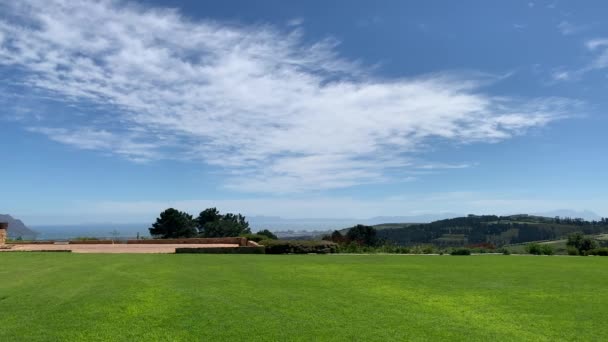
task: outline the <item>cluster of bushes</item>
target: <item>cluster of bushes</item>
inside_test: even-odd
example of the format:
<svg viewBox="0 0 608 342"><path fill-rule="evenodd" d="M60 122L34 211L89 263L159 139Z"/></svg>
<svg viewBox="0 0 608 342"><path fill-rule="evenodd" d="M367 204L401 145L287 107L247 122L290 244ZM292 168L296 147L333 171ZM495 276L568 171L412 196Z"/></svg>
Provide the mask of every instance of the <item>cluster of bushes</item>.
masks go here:
<svg viewBox="0 0 608 342"><path fill-rule="evenodd" d="M471 250L467 248L457 248L459 249L455 249L450 252L451 255L471 255Z"/></svg>
<svg viewBox="0 0 608 342"><path fill-rule="evenodd" d="M585 237L582 233L578 232L568 236L567 244L568 250L568 255L599 255L590 253L598 249L597 242L589 237Z"/></svg>
<svg viewBox="0 0 608 342"><path fill-rule="evenodd" d="M441 255L449 251L439 249L433 245L419 245L408 247L391 244L387 244L376 246L365 246L354 243L350 243L348 244L343 244L339 245L339 253L369 254L385 253L388 254L439 254Z"/></svg>
<svg viewBox="0 0 608 342"><path fill-rule="evenodd" d="M369 246L361 245L357 243L348 243L346 244L340 244L337 250L341 253L362 254L384 253L391 254L411 254L411 248L387 244L378 246Z"/></svg>
<svg viewBox="0 0 608 342"><path fill-rule="evenodd" d="M253 234L245 234L241 235L241 236L246 238L251 241L258 243L264 240L277 240L278 238L275 234L270 231L266 229L264 230L258 231L257 233Z"/></svg>
<svg viewBox="0 0 608 342"><path fill-rule="evenodd" d="M269 239L260 241L260 244L264 246L266 254L310 254L308 253L323 254L336 253L338 250L338 244L328 241L293 240L273 240Z"/></svg>
<svg viewBox="0 0 608 342"><path fill-rule="evenodd" d="M503 247L498 249L495 251L504 255L510 255L511 253L512 252L508 249Z"/></svg>
<svg viewBox="0 0 608 342"><path fill-rule="evenodd" d="M526 246L526 250L529 254L538 255L554 255L555 253L553 246L546 244L531 243L527 245Z"/></svg>
<svg viewBox="0 0 608 342"><path fill-rule="evenodd" d="M178 254L265 254L265 247L213 247L197 248L187 247L185 248L176 248L175 253Z"/></svg>
<svg viewBox="0 0 608 342"><path fill-rule="evenodd" d="M602 248L598 248L588 251L587 255L602 256L608 256L608 247L604 247Z"/></svg>
<svg viewBox="0 0 608 342"><path fill-rule="evenodd" d="M452 255L466 255L477 254L496 253L500 253L504 255L509 255L511 254L509 250L505 248L501 248L497 249L493 248L458 248L453 250L449 253Z"/></svg>
<svg viewBox="0 0 608 342"><path fill-rule="evenodd" d="M344 235L339 231L335 230L331 235L322 236L322 240L331 241L338 244L343 245L356 244L362 246L374 247L380 245L377 235L376 229L370 226L360 225L356 225L348 230Z"/></svg>

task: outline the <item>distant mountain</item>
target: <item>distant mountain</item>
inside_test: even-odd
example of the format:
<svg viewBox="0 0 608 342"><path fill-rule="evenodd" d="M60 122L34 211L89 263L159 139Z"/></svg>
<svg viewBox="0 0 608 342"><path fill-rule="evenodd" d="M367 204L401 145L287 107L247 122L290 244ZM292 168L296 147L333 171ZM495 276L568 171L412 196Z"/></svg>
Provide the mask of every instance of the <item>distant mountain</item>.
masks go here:
<svg viewBox="0 0 608 342"><path fill-rule="evenodd" d="M8 222L8 238L16 238L21 237L24 239L35 239L38 233L28 228L21 220L13 218L12 216L0 214L0 222Z"/></svg>

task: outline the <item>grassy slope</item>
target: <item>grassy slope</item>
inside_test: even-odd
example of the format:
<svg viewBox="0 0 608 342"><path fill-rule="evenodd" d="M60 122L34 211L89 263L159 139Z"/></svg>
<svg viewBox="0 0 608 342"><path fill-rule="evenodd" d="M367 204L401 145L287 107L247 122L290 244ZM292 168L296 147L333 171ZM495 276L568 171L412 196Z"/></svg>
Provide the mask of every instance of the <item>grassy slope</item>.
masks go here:
<svg viewBox="0 0 608 342"><path fill-rule="evenodd" d="M361 341L410 340L513 341L602 340L608 333L605 318L608 314L608 258L580 257L475 256L471 257L434 256L340 256L166 255L112 255L1 253L0 258L0 341L83 340L96 341L289 340L338 340Z"/></svg>
<svg viewBox="0 0 608 342"><path fill-rule="evenodd" d="M517 244L513 244L505 246L511 253L520 254L526 254L527 252L526 248L528 244L534 243L545 244L551 245L554 249L555 253L565 255L567 254L567 239L556 239L558 240L540 241L534 241L523 243ZM597 234L595 235L586 235L586 236L599 241L604 241L608 240L608 234Z"/></svg>

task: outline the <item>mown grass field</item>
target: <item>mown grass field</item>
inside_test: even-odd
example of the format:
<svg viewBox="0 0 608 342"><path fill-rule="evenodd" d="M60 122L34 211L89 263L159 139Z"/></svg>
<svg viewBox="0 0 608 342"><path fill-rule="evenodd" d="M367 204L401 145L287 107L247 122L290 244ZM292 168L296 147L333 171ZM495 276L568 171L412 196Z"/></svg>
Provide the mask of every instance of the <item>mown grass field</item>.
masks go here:
<svg viewBox="0 0 608 342"><path fill-rule="evenodd" d="M608 258L592 257L477 256L305 255L106 255L50 253L0 253L0 341L318 341L322 340L357 341L604 341L608 335Z"/></svg>

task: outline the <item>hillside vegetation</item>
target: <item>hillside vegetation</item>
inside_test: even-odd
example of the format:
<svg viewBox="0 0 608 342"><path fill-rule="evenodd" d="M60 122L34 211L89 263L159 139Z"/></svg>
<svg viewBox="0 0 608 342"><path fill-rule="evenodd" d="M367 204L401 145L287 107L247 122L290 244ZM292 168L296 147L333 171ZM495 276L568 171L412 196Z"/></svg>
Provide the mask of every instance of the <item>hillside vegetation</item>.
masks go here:
<svg viewBox="0 0 608 342"><path fill-rule="evenodd" d="M461 246L488 243L498 246L536 241L562 239L575 232L581 232L588 235L608 233L608 219L602 219L598 221L586 221L581 219L561 218L551 218L527 215L498 216L492 215L469 215L469 216L436 221L431 223L423 224L403 224L400 228L395 224L381 226L377 231L377 238L400 245L432 244L440 246Z"/></svg>

